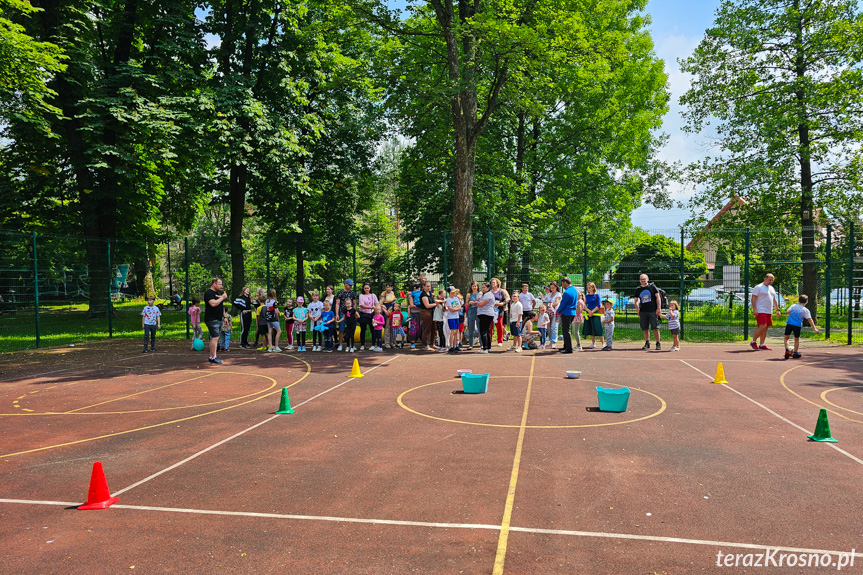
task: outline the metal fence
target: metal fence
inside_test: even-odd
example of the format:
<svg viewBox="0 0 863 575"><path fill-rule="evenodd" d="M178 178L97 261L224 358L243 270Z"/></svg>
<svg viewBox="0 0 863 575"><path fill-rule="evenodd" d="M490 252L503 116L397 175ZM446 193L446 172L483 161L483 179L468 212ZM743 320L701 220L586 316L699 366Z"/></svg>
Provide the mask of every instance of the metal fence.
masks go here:
<svg viewBox="0 0 863 575"><path fill-rule="evenodd" d="M699 341L731 341L749 337L755 327L750 305L751 290L768 272L776 275L775 286L786 306L796 302L805 285L815 303L822 336L839 343L863 343L860 297L863 290L863 238L857 224L810 229L813 239L804 250L801 230L771 229L636 230L604 235L589 230L563 235L516 236L488 230L473 231L473 277L477 282L498 276L507 290L518 291L523 282L540 298L545 285L566 275L582 289L592 281L603 298L611 299L616 309L617 338L641 338L632 300L640 273L646 273L681 309L683 339ZM226 238L190 237L163 243L94 239L0 230L0 351L73 344L94 339L140 336L143 295L154 292L163 308L163 337L189 338L188 300L201 296L215 274L225 278L228 292L235 296L241 286L231 286L230 244ZM265 234L243 240L246 286L276 289L282 298L340 285L346 277L371 284L374 293L381 293L386 283L393 283L396 292L407 291L421 272L436 286L453 282L453 238L449 232L431 231L411 234L403 232L375 237L354 237L351 243L327 255L300 253L293 247Z"/></svg>

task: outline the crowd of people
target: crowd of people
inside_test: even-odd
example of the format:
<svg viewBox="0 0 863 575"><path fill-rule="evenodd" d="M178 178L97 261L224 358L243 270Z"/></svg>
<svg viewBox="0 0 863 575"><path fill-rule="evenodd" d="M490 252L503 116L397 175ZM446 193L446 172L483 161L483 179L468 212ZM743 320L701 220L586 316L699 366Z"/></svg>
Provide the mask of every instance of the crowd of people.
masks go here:
<svg viewBox="0 0 863 575"><path fill-rule="evenodd" d="M478 347L481 354L489 353L495 341L499 348L509 341L509 350L518 353L526 349L554 349L561 341L561 354L597 348L597 337L603 351L613 350L615 319L614 302L601 300L594 282L587 283L585 293L580 293L567 277L544 286L543 296L536 297L525 282L519 292L510 294L496 277L484 283L472 282L466 295L455 287L432 289L432 283L422 275L404 291L396 293L391 282L380 295L373 293L370 284L364 282L357 293L352 279L346 279L341 291L327 285L323 294L313 291L308 302L301 296L280 300L275 290L258 289L254 294L245 286L231 303L240 320L240 348L254 348L271 353L286 350L321 352L381 351L394 348L456 353ZM229 297L220 278L215 278L201 300L193 299L188 312L196 340L204 340L203 322L209 341L209 362L222 363L217 352L230 350L234 319L226 306ZM654 335L656 350L661 350L659 321L665 318L673 341L671 351L679 351L680 313L678 301L664 302L665 293L642 274L632 296L644 338L643 350L651 349L650 334ZM766 349L764 338L776 299L770 274L753 292L752 307L759 325L751 344L754 349ZM155 352L155 332L160 321L159 309L150 301L143 311L144 353L149 345ZM798 357L799 327L786 332L786 349L790 335L795 335L795 346L785 356ZM805 312L794 307L794 320L811 321Z"/></svg>

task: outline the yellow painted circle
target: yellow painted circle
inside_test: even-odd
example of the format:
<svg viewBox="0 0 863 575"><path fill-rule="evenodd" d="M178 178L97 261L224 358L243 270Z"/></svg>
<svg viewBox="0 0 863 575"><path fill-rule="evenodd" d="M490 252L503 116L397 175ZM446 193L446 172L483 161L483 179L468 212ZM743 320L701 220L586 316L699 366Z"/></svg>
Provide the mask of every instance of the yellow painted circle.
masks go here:
<svg viewBox="0 0 863 575"><path fill-rule="evenodd" d="M631 390L642 392L659 400L661 407L656 411L646 416L634 419L613 422L576 425L525 425L524 427L530 429L561 429L598 427L627 424L645 420L659 415L666 410L667 404L660 396L642 389L606 382L583 379L578 380L580 381L618 387L627 387ZM422 413L407 406L403 400L406 395L421 388L447 383L454 383L452 379L424 384L405 391L397 397L397 402L402 408L416 415L444 422L468 425L505 428L521 428L521 425L484 423L449 419ZM495 376L495 379L512 378L528 379L530 377L526 376ZM558 379L551 377L536 377L533 379Z"/></svg>
<svg viewBox="0 0 863 575"><path fill-rule="evenodd" d="M833 388L825 391L821 394L821 399L827 403L837 408L859 415L863 415L863 413L836 404L827 399L827 394L839 390L843 390L853 388L863 388L860 384L855 386L849 386Z"/></svg>
<svg viewBox="0 0 863 575"><path fill-rule="evenodd" d="M822 360L800 364L787 370L780 375L780 384L790 393L808 403L820 409L824 409L828 412L842 418L852 422L863 423L863 421L849 417L840 412L828 408L811 400L792 390L788 385L786 381L786 376L792 372L803 367L811 366L820 363L838 361L842 360L838 358L836 359ZM822 399L830 405L836 406L825 399L822 393ZM854 411L844 408L839 408L848 411ZM840 390L845 388L836 388Z"/></svg>

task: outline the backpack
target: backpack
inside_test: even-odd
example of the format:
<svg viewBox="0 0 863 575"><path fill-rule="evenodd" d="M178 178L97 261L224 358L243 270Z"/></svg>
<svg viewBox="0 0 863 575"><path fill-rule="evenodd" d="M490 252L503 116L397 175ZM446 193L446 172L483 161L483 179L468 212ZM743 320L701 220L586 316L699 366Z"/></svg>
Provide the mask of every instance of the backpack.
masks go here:
<svg viewBox="0 0 863 575"><path fill-rule="evenodd" d="M659 302L659 309L668 309L668 298L664 289L658 288L655 284L651 284L656 289Z"/></svg>
<svg viewBox="0 0 863 575"><path fill-rule="evenodd" d="M266 321L271 322L278 321L278 316L276 306L270 306L266 308L265 317Z"/></svg>

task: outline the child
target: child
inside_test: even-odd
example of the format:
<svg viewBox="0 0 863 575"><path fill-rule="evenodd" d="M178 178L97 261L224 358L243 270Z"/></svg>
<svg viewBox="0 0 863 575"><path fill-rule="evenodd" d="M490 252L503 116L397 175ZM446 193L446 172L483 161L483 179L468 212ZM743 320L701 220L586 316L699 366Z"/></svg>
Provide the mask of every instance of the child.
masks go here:
<svg viewBox="0 0 863 575"><path fill-rule="evenodd" d="M155 296L147 296L147 304L142 311L142 325L144 336L143 353L148 353L148 338L149 338L151 350L154 352L156 351L155 340L156 332L160 327L160 319L161 313L158 307L154 305L155 300Z"/></svg>
<svg viewBox="0 0 863 575"><path fill-rule="evenodd" d="M221 349L224 351L229 351L229 349L232 331L232 316L226 311L224 315L222 328L220 336L221 338Z"/></svg>
<svg viewBox="0 0 863 575"><path fill-rule="evenodd" d="M464 333L466 328L466 311L462 294L456 290L457 296L459 300L460 307L459 312L459 324L457 346L458 350L461 350L464 337Z"/></svg>
<svg viewBox="0 0 863 575"><path fill-rule="evenodd" d="M254 342L253 347L262 351L269 349L271 347L269 339L269 328L266 319L266 294L262 288L259 288L257 292L255 306L256 321L257 329ZM262 347L258 347L261 337L263 337L264 342Z"/></svg>
<svg viewBox="0 0 863 575"><path fill-rule="evenodd" d="M447 323L449 330L449 346L448 353L459 352L460 334L460 320L459 316L462 308L461 302L459 298L459 290L456 288L451 288L450 294L445 303Z"/></svg>
<svg viewBox="0 0 863 575"><path fill-rule="evenodd" d="M547 313L547 307L545 303L539 306L539 315L537 321L537 328L540 335L540 347L543 348L546 346L547 332L550 321L549 317Z"/></svg>
<svg viewBox="0 0 863 575"><path fill-rule="evenodd" d="M385 319L382 311L382 307L380 303L374 305L374 314L372 320L373 346L371 347L371 351L379 352L383 351L383 340L382 336L385 323Z"/></svg>
<svg viewBox="0 0 863 575"><path fill-rule="evenodd" d="M403 348L406 337L405 331L403 327L403 317L400 308L400 304L396 301L389 315L389 322L392 334L393 343L401 349Z"/></svg>
<svg viewBox="0 0 863 575"><path fill-rule="evenodd" d="M313 329L320 324L323 307L323 303L319 301L319 295L317 291L313 291L311 296L313 301L308 305L309 317L309 327L312 331L313 345L313 352L320 352L322 348L322 344L324 340L323 331Z"/></svg>
<svg viewBox="0 0 863 575"><path fill-rule="evenodd" d="M522 348L522 341L520 329L521 327L523 312L523 305L518 297L512 297L510 304L510 331L513 339L512 346L508 349L520 352Z"/></svg>
<svg viewBox="0 0 863 575"><path fill-rule="evenodd" d="M347 352L356 352L355 343L354 341L358 316L357 312L353 307L352 300L346 299L344 309L339 311L341 315L337 320L339 323L345 321L344 340L344 350ZM342 342L339 342L341 347Z"/></svg>
<svg viewBox="0 0 863 575"><path fill-rule="evenodd" d="M304 300L303 296L298 296L296 299L297 306L293 310L294 328L297 335L297 351L306 351L305 346L308 309L304 307Z"/></svg>
<svg viewBox="0 0 863 575"><path fill-rule="evenodd" d="M410 292L408 300L409 326L411 349L416 349L416 342L422 332L421 322L420 299L422 292L422 285L418 283L414 283Z"/></svg>
<svg viewBox="0 0 863 575"><path fill-rule="evenodd" d="M282 350L278 345L281 333L280 322L280 313L278 309L278 302L276 298L276 290L271 288L267 293L268 298L265 302L265 317L268 329L268 352L281 352Z"/></svg>
<svg viewBox="0 0 863 575"><path fill-rule="evenodd" d="M333 352L333 338L335 327L335 317L333 311L331 311L331 305L329 301L324 301L321 314L321 324L327 328L322 332L324 337L325 352Z"/></svg>
<svg viewBox="0 0 863 575"><path fill-rule="evenodd" d="M293 308L293 300L290 298L286 298L284 309L285 326L286 326L284 331L287 344L286 349L289 350L294 350L294 337L293 333L294 329Z"/></svg>
<svg viewBox="0 0 863 575"><path fill-rule="evenodd" d="M200 324L200 320L201 310L199 306L200 302L199 298L193 298L191 301L191 305L188 311L190 318L190 324L194 334L194 339L203 339L203 333ZM194 345L190 348L194 350Z"/></svg>
<svg viewBox="0 0 863 575"><path fill-rule="evenodd" d="M816 333L820 333L812 318L811 313L805 305L808 301L808 296L802 293L798 300L798 304L789 307L784 339L785 351L785 359L792 357L796 359L802 357L798 351L800 334L804 320L808 320ZM794 334L794 343L793 352L788 346L789 338L792 333Z"/></svg>
<svg viewBox="0 0 863 575"><path fill-rule="evenodd" d="M614 317L613 303L609 300L603 301L603 306L605 310L602 321L605 334L605 345L602 349L602 351L612 351L614 324Z"/></svg>
<svg viewBox="0 0 863 575"><path fill-rule="evenodd" d="M533 323L537 316L535 312L529 311L524 315L525 319L519 329L521 342L524 349L537 349L536 339L541 336L541 331L533 329Z"/></svg>
<svg viewBox="0 0 863 575"><path fill-rule="evenodd" d="M445 313L446 291L443 289L439 289L437 293L436 305L433 316L434 321L438 336L438 352L447 352L446 345L447 340L444 328Z"/></svg>
<svg viewBox="0 0 863 575"><path fill-rule="evenodd" d="M579 325L584 322L584 313L586 309L585 298L584 293L579 293L576 308L576 312L573 321L575 325L573 330L575 335L576 343L576 351L583 351L581 343Z"/></svg>
<svg viewBox="0 0 863 575"><path fill-rule="evenodd" d="M669 301L669 309L668 313L660 317L668 321L668 327L673 337L672 351L679 351L680 347L679 342L680 322L679 305L676 300Z"/></svg>

